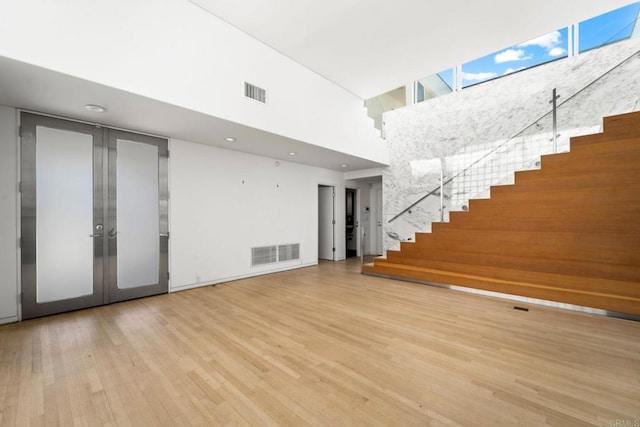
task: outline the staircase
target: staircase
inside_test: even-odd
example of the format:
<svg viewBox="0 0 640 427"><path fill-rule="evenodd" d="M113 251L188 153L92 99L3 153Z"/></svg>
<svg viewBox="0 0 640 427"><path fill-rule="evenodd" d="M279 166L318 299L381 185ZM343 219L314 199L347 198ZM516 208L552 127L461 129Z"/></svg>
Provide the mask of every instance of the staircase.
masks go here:
<svg viewBox="0 0 640 427"><path fill-rule="evenodd" d="M434 223L432 233L417 233L415 242L402 242L400 251L387 251L387 258L376 258L373 264L363 266L362 273L425 282L434 282L596 308L640 316L640 112L604 118L603 133L571 138L571 152L542 156L541 169L516 173L515 184L491 187L491 199L471 200L468 212L451 212L449 223Z"/></svg>

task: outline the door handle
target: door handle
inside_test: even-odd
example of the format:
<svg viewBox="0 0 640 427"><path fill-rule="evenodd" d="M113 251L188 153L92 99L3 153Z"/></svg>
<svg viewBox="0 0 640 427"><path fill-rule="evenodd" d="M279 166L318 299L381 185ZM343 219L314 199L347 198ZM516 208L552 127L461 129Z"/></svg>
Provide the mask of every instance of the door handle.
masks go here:
<svg viewBox="0 0 640 427"><path fill-rule="evenodd" d="M103 225L101 224L97 224L95 227L95 228L98 233L94 234L90 234L89 237L95 238L96 237L102 237L102 234L100 233L103 229Z"/></svg>
<svg viewBox="0 0 640 427"><path fill-rule="evenodd" d="M112 238L116 237L117 231L116 233L115 228L112 228L109 232L109 234L108 234L110 238Z"/></svg>

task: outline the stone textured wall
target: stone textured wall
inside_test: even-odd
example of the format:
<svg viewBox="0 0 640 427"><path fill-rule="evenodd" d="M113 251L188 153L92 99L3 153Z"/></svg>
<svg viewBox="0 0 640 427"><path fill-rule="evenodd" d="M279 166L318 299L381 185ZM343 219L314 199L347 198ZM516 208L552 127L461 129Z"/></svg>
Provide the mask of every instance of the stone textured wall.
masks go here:
<svg viewBox="0 0 640 427"><path fill-rule="evenodd" d="M557 118L558 126L557 151L568 151L570 136L600 132L602 117L640 110L640 39L632 39L535 67L412 106L386 113L384 117L386 138L390 149L390 166L383 174L384 249L399 249L399 240L413 240L415 231L431 231L431 222L448 219L449 210L465 210L469 198L489 197L489 185L513 183L513 171L537 167L540 153L553 153L552 122L550 99L555 87L559 96ZM439 190L390 223L393 217L434 189ZM444 186L444 212L440 208L440 172L450 181ZM462 172L473 165L469 173Z"/></svg>

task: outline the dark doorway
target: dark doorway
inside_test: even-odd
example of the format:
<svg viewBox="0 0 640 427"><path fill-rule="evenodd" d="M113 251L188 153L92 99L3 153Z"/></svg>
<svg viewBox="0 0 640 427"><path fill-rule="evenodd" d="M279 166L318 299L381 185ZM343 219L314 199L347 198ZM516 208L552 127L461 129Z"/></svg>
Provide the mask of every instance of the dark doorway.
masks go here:
<svg viewBox="0 0 640 427"><path fill-rule="evenodd" d="M348 258L357 256L357 232L356 209L356 190L346 188L346 217L345 221L346 227L346 257Z"/></svg>

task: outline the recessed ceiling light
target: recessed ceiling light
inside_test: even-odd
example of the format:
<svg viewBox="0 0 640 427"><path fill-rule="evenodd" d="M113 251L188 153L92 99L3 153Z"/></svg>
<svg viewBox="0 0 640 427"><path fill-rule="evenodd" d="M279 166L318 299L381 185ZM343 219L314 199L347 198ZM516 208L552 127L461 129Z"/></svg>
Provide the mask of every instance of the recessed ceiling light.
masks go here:
<svg viewBox="0 0 640 427"><path fill-rule="evenodd" d="M290 155L288 156L294 156L298 153L292 151L292 152L287 153Z"/></svg>
<svg viewBox="0 0 640 427"><path fill-rule="evenodd" d="M85 107L88 111L99 113L102 113L107 112L107 108L99 105L93 104L86 104Z"/></svg>
<svg viewBox="0 0 640 427"><path fill-rule="evenodd" d="M348 164L341 164L340 167L344 168L348 167Z"/></svg>
<svg viewBox="0 0 640 427"><path fill-rule="evenodd" d="M224 139L228 142L232 142L236 141L236 138L232 137L227 137Z"/></svg>

